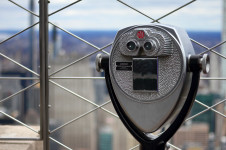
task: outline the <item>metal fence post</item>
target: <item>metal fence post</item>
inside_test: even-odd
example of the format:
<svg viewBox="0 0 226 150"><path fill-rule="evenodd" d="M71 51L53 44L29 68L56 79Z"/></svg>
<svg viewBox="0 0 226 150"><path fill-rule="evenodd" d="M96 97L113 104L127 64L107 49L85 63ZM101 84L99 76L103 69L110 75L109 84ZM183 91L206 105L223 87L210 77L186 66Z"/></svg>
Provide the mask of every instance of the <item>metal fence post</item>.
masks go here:
<svg viewBox="0 0 226 150"><path fill-rule="evenodd" d="M49 101L49 86L48 67L48 0L40 0L39 3L39 13L40 19L39 32L40 52L40 116L40 136L43 141L43 150L49 150L49 113L48 109Z"/></svg>

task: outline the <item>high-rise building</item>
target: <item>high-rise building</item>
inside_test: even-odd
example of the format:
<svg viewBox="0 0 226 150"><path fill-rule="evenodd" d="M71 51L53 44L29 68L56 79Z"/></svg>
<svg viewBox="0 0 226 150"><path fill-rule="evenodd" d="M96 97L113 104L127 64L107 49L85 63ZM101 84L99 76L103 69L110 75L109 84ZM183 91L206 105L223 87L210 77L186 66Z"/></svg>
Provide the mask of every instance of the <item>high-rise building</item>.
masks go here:
<svg viewBox="0 0 226 150"><path fill-rule="evenodd" d="M185 148L185 150L186 150L190 149L195 148L199 150L206 150L208 146L209 128L208 124L207 124L201 123L203 124L193 124L186 126L182 126L173 137L172 140L173 144L178 147L181 148Z"/></svg>
<svg viewBox="0 0 226 150"><path fill-rule="evenodd" d="M87 102L82 98L77 96L79 95L90 101L94 102L94 91L93 80L79 79L51 79L55 82L63 86L77 94L74 95L51 83L50 84L50 104L51 106L49 110L50 112L50 131L57 127L87 112L96 107L91 104ZM81 118L50 135L58 140L64 144L74 149L79 150L96 150L96 143L95 120L94 113L90 113L90 114ZM90 68L90 64L89 59L86 59L77 64L74 65L62 71L55 75L59 77L66 77L70 76L77 77L92 76L92 72ZM72 54L70 55L58 56L53 59L48 60L51 67L50 72L53 72L60 68L64 67L67 64L71 63L71 62L80 58L77 54ZM61 137L60 140L56 138ZM56 135L60 133L60 136Z"/></svg>
<svg viewBox="0 0 226 150"><path fill-rule="evenodd" d="M215 113L212 111L208 111L192 119L192 122L199 123L207 123L209 126L210 131L208 132L215 132ZM198 94L196 97L196 99L205 104L209 106L211 106L215 104L217 100L221 99L220 95L219 94L209 93L207 94ZM197 103L194 103L190 114L192 116L204 110L206 108L201 105Z"/></svg>

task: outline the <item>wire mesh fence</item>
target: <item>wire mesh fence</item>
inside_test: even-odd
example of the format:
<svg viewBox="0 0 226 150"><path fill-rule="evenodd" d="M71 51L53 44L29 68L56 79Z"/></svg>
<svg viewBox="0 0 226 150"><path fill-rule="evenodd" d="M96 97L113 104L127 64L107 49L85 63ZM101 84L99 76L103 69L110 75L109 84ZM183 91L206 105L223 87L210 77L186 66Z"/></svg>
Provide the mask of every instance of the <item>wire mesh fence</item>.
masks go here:
<svg viewBox="0 0 226 150"><path fill-rule="evenodd" d="M40 130L34 129L32 125L28 125L19 119L0 110L1 114L36 133L40 134L40 139L44 140L44 149L48 149L48 143L50 142L50 149L93 149L100 148L129 149L139 149L137 143L129 134L120 122L117 115L112 107L111 101L106 93L106 88L104 84L104 79L103 75L95 73L94 69L93 60L94 56L99 52L109 55L109 51L113 41L108 42L101 46L95 42L91 42L83 35L79 32L73 32L61 27L60 21L57 24L48 19L52 16L56 16L62 12L74 6L78 5L85 0L81 0L73 1L69 4L47 14L48 10L47 0L40 0L39 5L47 12L43 13L39 12L39 15L16 2L17 1L7 0L12 4L20 8L39 19L39 21L34 23L28 27L1 41L0 45L16 37L26 31L33 28L38 25L41 26L39 32L40 37L39 42L43 41L40 45L40 70L31 67L27 67L14 59L0 52L1 57L15 64L28 72L30 76L17 77L13 76L1 76L0 80L20 80L31 81L28 85L0 100L0 103L5 102L31 88L36 86L40 89L41 95L40 106L41 110L40 119ZM195 120L194 122L202 122L202 115L208 112L212 112L215 118L216 125L221 127L211 130L209 124L198 124L194 132L201 128L205 128L200 134L199 139L203 139L206 141L202 141L206 146L209 139L209 131L217 133L222 132L221 136L225 136L225 113L222 107L225 103L225 97L220 95L221 93L212 93L206 90L212 81L215 84L224 84L226 77L222 76L202 76L200 90L194 105L197 109L191 113L189 117L185 120L185 124L189 124L191 120ZM50 41L48 37L49 32L48 28L52 28L61 34L65 34L73 38L73 42L79 45L81 49L90 49L80 54L78 49L68 55L64 55L64 50L54 54L54 50L57 46L56 43ZM185 1L175 8L159 17L154 17L146 13L132 5L127 1L116 0L116 2L126 8L132 13L138 13L149 21L145 23L160 23L167 18L197 2L197 0ZM217 58L213 60L218 64L216 66L220 66L218 60L225 61L226 57L219 51L219 47L226 44L223 40L214 45L208 46L203 43L191 38L191 40L195 47L202 49L199 53L201 55L208 53ZM183 126L168 144L171 149L182 149L180 144L180 139L193 144L196 146L195 139L192 134L187 137L182 137L183 133L193 132L192 128L187 129ZM218 101L207 104L207 99L212 96L214 97L210 100L216 99ZM110 142L113 138L113 134L115 137L114 142ZM63 39L62 45L68 41ZM44 56L48 53L48 59ZM54 38L63 38L55 36ZM217 140L222 137L216 137ZM213 121L209 123L213 125ZM46 24L50 25L47 28ZM51 5L52 1L48 3ZM45 83L48 81L49 85Z"/></svg>

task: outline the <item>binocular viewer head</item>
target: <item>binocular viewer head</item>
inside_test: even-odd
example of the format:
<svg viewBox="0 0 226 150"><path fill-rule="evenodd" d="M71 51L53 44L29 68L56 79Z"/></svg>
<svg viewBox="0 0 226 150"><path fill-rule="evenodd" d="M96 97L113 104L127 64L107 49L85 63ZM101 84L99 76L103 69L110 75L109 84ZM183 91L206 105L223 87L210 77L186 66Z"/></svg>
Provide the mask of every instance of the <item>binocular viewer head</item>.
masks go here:
<svg viewBox="0 0 226 150"><path fill-rule="evenodd" d="M118 49L121 53L121 54L125 56L136 57L146 57L144 56L151 57L155 57L168 56L172 54L173 52L172 41L170 37L165 34L164 33L164 32L161 33L156 30L155 30L148 28L144 28L140 27L142 28L137 28L124 35L121 36L119 40L120 40Z"/></svg>
<svg viewBox="0 0 226 150"><path fill-rule="evenodd" d="M119 105L130 120L135 126L143 132L149 133L153 132L175 120L184 105L191 87L192 75L192 69L197 68L202 70L206 73L209 69L209 59L208 55L200 56L196 56L190 40L187 34L183 29L166 25L154 24L149 25L133 26L120 30L117 34L113 43L110 56L97 55L96 62L97 71L105 70L104 71L109 73L111 85ZM197 58L195 63L196 67L192 67L193 63L193 58ZM102 66L107 64L107 68Z"/></svg>

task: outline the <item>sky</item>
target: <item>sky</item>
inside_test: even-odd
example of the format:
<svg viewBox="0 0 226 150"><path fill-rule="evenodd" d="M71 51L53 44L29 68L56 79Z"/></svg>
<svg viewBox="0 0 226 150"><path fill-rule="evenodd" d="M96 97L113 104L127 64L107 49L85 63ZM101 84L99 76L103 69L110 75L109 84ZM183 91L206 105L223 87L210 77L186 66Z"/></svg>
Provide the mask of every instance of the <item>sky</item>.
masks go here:
<svg viewBox="0 0 226 150"><path fill-rule="evenodd" d="M60 26L69 30L118 30L118 29L133 25L148 24L152 21L151 19L134 11L116 0L83 0L78 3L60 12L49 17L49 21L53 22ZM198 0L190 5L160 20L161 23L179 26L187 30L220 31L222 27L222 8L223 10L222 1L224 0ZM191 0L121 0L124 2L153 18L156 19L177 8L190 1ZM17 30L19 29L23 29L29 26L29 14L20 8L16 6L7 0L0 0L0 30L11 29ZM49 13L53 12L77 0L50 0L49 9ZM29 8L29 0L12 0L26 8ZM34 0L36 6L35 13L38 14L38 0ZM39 20L35 17L37 22Z"/></svg>

